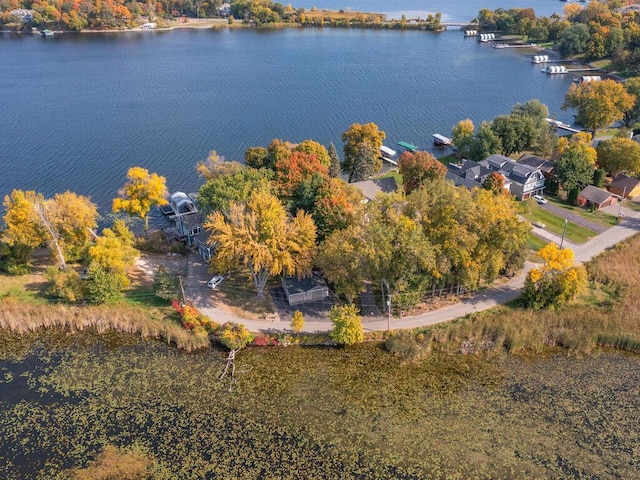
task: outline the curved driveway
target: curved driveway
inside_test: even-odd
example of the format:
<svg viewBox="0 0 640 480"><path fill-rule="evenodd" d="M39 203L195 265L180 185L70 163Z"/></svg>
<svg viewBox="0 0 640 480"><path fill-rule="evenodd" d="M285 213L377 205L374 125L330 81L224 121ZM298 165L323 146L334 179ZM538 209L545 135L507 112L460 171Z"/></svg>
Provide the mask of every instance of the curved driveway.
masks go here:
<svg viewBox="0 0 640 480"><path fill-rule="evenodd" d="M439 310L401 319L391 318L391 329L412 328L440 323L494 307L520 297L526 273L533 265L528 264L524 272L503 285L486 289L471 298ZM290 331L290 319L282 319L282 321L250 320L239 318L230 313L215 306L212 300L213 293L205 287L208 276L205 265L200 258L192 255L189 258L189 272L185 281L185 289L188 299L204 313L220 324L229 321L245 324L251 331ZM624 222L609 229L574 249L576 261L585 262L614 245L640 232L640 213L623 208ZM333 326L328 318L319 318L305 322L304 332L327 332ZM387 318L372 318L364 317L363 322L366 331L387 331Z"/></svg>

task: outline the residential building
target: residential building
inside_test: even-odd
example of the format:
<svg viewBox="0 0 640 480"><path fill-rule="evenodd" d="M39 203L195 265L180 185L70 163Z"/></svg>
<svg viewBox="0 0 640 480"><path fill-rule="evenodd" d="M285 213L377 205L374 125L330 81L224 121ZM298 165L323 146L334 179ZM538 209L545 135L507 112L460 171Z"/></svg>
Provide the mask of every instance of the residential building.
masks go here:
<svg viewBox="0 0 640 480"><path fill-rule="evenodd" d="M640 180L622 173L615 176L609 188L610 192L625 198L632 198L640 195Z"/></svg>
<svg viewBox="0 0 640 480"><path fill-rule="evenodd" d="M379 193L392 193L398 191L398 185L394 177L384 177L386 178L375 179L352 183L351 185L359 189L363 194L366 202L374 200Z"/></svg>
<svg viewBox="0 0 640 480"><path fill-rule="evenodd" d="M480 188L487 177L494 172L500 173L505 179L504 188L519 200L526 200L532 196L542 194L545 186L545 177L540 168L525 164L521 164L505 156L496 154L490 156L486 159L479 162L464 160L458 164L450 163L447 167L446 178L454 182L456 186L463 185L469 188L475 187Z"/></svg>
<svg viewBox="0 0 640 480"><path fill-rule="evenodd" d="M527 153L522 155L518 160L518 164L527 165L536 168L540 169L540 170L546 178L550 178L553 172L555 165L554 163L550 161L540 157Z"/></svg>
<svg viewBox="0 0 640 480"><path fill-rule="evenodd" d="M605 190L592 185L589 185L580 192L577 199L577 204L582 207L591 208L598 210L618 203L619 196Z"/></svg>
<svg viewBox="0 0 640 480"><path fill-rule="evenodd" d="M324 299L329 296L329 290L325 281L318 275L314 274L312 276L300 279L295 277L283 277L281 283L289 305L295 305L307 302Z"/></svg>

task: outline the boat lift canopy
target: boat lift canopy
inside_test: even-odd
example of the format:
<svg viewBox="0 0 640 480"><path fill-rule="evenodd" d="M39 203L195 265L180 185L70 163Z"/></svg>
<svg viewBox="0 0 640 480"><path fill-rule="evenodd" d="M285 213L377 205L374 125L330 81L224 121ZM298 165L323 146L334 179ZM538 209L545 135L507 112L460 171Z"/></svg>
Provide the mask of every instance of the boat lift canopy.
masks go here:
<svg viewBox="0 0 640 480"><path fill-rule="evenodd" d="M389 157L393 157L395 156L397 152L394 150L390 148L383 145L380 148L380 152L384 155Z"/></svg>

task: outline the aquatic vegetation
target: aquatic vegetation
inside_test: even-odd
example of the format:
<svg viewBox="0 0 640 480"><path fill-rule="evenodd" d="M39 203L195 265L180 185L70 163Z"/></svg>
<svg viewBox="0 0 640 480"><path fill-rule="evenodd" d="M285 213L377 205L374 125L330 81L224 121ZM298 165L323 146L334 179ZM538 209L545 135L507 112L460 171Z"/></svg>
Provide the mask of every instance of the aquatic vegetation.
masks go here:
<svg viewBox="0 0 640 480"><path fill-rule="evenodd" d="M249 367L231 393L217 378L224 367L225 351L208 349L188 354L160 342L141 340L138 336L113 332L103 336L90 329L76 334L22 335L30 341L13 361L6 353L0 367L0 478L67 478L70 468L84 468L108 445L142 448L153 460L151 478L174 479L229 478L327 478L396 478L411 479L441 477L482 478L571 476L634 477L638 472L637 389L631 387L640 381L640 358L606 353L581 359L557 355L532 362L511 356L493 358L449 353L435 345L429 357L421 362L405 362L386 352L383 344L370 342L346 349L332 347L246 348L235 359L241 367ZM0 330L0 347L11 343L2 336L15 334ZM18 395L4 395L17 388Z"/></svg>

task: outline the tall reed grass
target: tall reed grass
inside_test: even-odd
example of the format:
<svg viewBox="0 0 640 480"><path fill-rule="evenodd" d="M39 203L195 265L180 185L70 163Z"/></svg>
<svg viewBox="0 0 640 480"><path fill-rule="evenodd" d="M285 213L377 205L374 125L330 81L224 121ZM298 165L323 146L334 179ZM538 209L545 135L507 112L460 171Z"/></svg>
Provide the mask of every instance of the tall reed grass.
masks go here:
<svg viewBox="0 0 640 480"><path fill-rule="evenodd" d="M211 345L207 335L196 335L183 329L180 324L167 317L159 311L126 306L88 306L78 307L61 305L44 305L4 302L0 305L0 328L6 329L19 333L33 332L41 328L60 327L69 329L73 331L94 328L100 333L111 330L127 333L139 334L144 338L156 338L161 339L184 350L190 351Z"/></svg>
<svg viewBox="0 0 640 480"><path fill-rule="evenodd" d="M459 320L417 331L432 335L434 341L444 348L456 348L462 353L477 353L481 352L498 353L505 351L511 353L540 352L550 347L561 347L571 352L588 353L601 346L640 353L640 298L637 294L640 284L640 236L637 236L600 255L587 265L592 293L597 294L598 302L582 300L558 310L531 311L518 307L500 307L490 311L473 314Z"/></svg>

